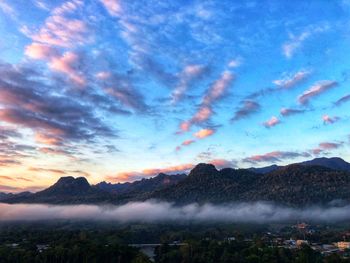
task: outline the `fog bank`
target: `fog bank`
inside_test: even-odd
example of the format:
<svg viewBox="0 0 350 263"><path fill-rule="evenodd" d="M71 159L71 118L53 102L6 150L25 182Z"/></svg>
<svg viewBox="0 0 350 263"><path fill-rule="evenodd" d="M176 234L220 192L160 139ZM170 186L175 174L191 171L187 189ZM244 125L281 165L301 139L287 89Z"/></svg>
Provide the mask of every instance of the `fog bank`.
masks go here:
<svg viewBox="0 0 350 263"><path fill-rule="evenodd" d="M65 219L72 220L113 221L122 223L135 222L143 222L147 223L156 222L178 222L185 221L206 222L210 221L227 222L233 222L266 223L296 221L337 222L350 219L350 205L339 206L335 207L311 207L303 209L290 208L263 202L217 205L207 204L203 205L193 204L182 206L176 206L166 202L148 201L146 202L135 202L118 206L106 205L102 206L94 205L68 205L64 206L60 205L26 204L4 204L0 203L0 221L15 221L20 220L29 221L46 220Z"/></svg>

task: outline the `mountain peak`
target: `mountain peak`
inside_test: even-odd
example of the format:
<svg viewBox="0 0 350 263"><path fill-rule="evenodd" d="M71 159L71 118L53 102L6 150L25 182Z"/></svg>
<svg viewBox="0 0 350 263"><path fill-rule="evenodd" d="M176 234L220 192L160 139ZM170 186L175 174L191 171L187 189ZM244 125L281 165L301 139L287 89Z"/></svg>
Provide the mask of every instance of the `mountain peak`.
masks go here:
<svg viewBox="0 0 350 263"><path fill-rule="evenodd" d="M79 191L85 191L89 190L91 186L90 185L85 177L81 177L75 178L71 176L66 176L68 177L62 177L51 187L49 188L56 189L68 190Z"/></svg>
<svg viewBox="0 0 350 263"><path fill-rule="evenodd" d="M321 158L316 158L312 160L303 162L300 164L307 165L317 165L325 167L336 170L346 171L350 171L350 164L346 162L346 161L339 157L333 157L329 158L323 157L319 157Z"/></svg>
<svg viewBox="0 0 350 263"><path fill-rule="evenodd" d="M210 175L215 175L219 173L219 172L213 164L199 163L192 169L189 175L189 176L193 176Z"/></svg>

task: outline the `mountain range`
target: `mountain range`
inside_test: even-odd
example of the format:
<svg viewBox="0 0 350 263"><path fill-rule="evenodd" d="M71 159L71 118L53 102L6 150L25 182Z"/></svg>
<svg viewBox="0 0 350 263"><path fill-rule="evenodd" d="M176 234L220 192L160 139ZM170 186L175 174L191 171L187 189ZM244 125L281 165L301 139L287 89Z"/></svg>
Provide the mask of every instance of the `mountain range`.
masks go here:
<svg viewBox="0 0 350 263"><path fill-rule="evenodd" d="M11 203L37 203L60 204L99 204L104 203L121 204L133 201L142 201L153 199L172 202L176 204L201 203L221 203L238 202L269 201L284 205L297 206L303 206L319 204L326 204L336 200L350 201L350 164L339 158L317 158L310 161L283 166L271 166L260 168L239 169L227 168L217 170L214 165L201 163L194 167L188 174L169 175L162 173L152 178L139 180L134 182L112 184L106 182L102 182L96 185L90 185L84 177L75 178L71 177L62 177L52 186L42 191L35 193L8 194L0 193L0 202Z"/></svg>

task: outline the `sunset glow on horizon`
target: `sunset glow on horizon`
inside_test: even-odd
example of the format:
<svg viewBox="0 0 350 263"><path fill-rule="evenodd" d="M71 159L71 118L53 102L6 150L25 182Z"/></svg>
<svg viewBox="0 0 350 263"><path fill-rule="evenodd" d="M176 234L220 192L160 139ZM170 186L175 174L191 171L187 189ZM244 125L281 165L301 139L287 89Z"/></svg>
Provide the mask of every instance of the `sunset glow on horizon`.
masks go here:
<svg viewBox="0 0 350 263"><path fill-rule="evenodd" d="M0 0L0 192L38 191L52 184L63 176L84 176L93 184L103 181L116 182L132 181L162 173L187 173L199 162L213 163L217 168L231 167L236 168L260 167L275 164L281 165L315 158L336 156L350 162L350 0L322 1L293 3L289 1L218 1L108 0L90 1Z"/></svg>

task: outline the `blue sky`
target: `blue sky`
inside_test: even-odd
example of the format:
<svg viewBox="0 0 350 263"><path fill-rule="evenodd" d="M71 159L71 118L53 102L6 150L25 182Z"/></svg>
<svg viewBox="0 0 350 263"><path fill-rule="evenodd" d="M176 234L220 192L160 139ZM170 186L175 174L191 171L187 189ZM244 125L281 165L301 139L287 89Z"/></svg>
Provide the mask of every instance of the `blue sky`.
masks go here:
<svg viewBox="0 0 350 263"><path fill-rule="evenodd" d="M0 190L13 191L26 189L37 190L65 175L88 176L91 182L133 180L154 175L158 172L188 171L197 162L211 162L220 167L246 167L289 163L322 156L340 156L349 162L350 74L350 1L151 1L134 1L112 0L86 1L0 0Z"/></svg>

